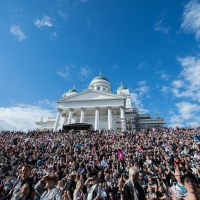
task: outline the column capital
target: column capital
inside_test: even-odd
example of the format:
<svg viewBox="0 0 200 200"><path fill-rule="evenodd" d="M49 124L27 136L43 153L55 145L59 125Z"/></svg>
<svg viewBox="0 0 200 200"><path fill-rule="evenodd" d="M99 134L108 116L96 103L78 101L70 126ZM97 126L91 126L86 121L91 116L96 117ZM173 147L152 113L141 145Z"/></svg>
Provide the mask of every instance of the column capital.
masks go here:
<svg viewBox="0 0 200 200"><path fill-rule="evenodd" d="M96 110L100 110L100 107L96 107L95 106Z"/></svg>
<svg viewBox="0 0 200 200"><path fill-rule="evenodd" d="M110 110L112 110L112 107L110 106L106 107Z"/></svg>
<svg viewBox="0 0 200 200"><path fill-rule="evenodd" d="M61 113L63 112L63 109L59 108L57 108L58 112Z"/></svg>
<svg viewBox="0 0 200 200"><path fill-rule="evenodd" d="M120 106L120 109L125 109L125 107L124 106Z"/></svg>
<svg viewBox="0 0 200 200"><path fill-rule="evenodd" d="M68 110L73 112L74 110L74 108L68 108L70 109Z"/></svg>
<svg viewBox="0 0 200 200"><path fill-rule="evenodd" d="M87 109L85 107L81 107L81 110L84 111Z"/></svg>

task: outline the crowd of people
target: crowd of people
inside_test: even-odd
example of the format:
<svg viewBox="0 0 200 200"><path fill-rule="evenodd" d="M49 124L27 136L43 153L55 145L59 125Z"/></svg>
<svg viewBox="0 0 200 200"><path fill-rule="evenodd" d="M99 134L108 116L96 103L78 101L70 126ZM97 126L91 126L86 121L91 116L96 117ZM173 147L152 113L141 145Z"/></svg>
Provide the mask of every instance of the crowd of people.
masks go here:
<svg viewBox="0 0 200 200"><path fill-rule="evenodd" d="M48 200L52 199L57 200L61 199L66 200L98 200L136 200L145 199L149 200L164 199L183 200L200 199L199 192L200 170L200 129L196 128L151 128L137 132L124 131L116 132L105 129L93 132L83 133L60 132L56 133L39 131L19 132L13 132L5 131L0 133L0 200Z"/></svg>

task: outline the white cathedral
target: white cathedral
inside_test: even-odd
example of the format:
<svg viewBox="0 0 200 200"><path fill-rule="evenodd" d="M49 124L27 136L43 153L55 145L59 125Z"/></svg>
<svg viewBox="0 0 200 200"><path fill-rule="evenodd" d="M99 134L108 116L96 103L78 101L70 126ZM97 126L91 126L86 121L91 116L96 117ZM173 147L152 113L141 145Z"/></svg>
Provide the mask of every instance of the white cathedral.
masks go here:
<svg viewBox="0 0 200 200"><path fill-rule="evenodd" d="M128 88L122 85L119 87L116 94L111 93L112 91L112 87L108 79L101 74L100 72L99 76L95 77L89 85L88 89L82 92L78 92L74 87L67 92L62 95L62 98L57 100L57 106L58 113L56 117L48 117L48 119L45 123L44 121L36 122L39 130L51 130L55 131L62 130L63 125L78 123L85 123L93 125L94 130L98 130L104 128L111 129L115 131L120 131L129 130L134 131L147 128L148 127L162 127L165 122L163 118L160 118L157 113L157 118L152 118L150 114L139 114L137 108L131 106L131 95Z"/></svg>

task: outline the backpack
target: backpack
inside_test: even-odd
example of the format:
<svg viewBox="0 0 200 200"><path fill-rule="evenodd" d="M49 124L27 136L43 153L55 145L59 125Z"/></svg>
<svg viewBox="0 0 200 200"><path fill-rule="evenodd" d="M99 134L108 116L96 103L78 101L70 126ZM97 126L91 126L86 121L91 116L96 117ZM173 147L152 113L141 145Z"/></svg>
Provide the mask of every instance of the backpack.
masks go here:
<svg viewBox="0 0 200 200"><path fill-rule="evenodd" d="M92 200L96 198L98 191L99 184L97 183L96 187L95 188L92 193Z"/></svg>

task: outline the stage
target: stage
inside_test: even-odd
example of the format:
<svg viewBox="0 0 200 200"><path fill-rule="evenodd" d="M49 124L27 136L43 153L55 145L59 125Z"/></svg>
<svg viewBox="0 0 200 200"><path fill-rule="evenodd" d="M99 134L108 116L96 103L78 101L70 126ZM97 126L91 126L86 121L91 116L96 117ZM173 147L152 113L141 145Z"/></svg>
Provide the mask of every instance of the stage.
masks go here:
<svg viewBox="0 0 200 200"><path fill-rule="evenodd" d="M66 131L71 131L73 130L75 132L86 132L91 131L93 130L93 126L92 124L82 123L75 123L71 124L63 125L63 130Z"/></svg>

